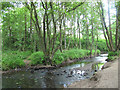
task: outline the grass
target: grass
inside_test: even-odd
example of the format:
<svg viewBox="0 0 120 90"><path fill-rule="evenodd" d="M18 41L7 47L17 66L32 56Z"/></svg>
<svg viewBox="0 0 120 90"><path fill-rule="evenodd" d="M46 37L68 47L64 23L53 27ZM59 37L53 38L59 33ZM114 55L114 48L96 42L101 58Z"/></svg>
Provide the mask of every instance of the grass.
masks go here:
<svg viewBox="0 0 120 90"><path fill-rule="evenodd" d="M95 53L95 50L92 50L92 55L96 54ZM97 54L100 54L100 50L97 49Z"/></svg>
<svg viewBox="0 0 120 90"><path fill-rule="evenodd" d="M113 52L111 51L109 52L108 53L108 59L109 61L113 61L119 57L120 55L120 51Z"/></svg>
<svg viewBox="0 0 120 90"><path fill-rule="evenodd" d="M62 52L64 53L59 52L61 51L56 52L53 58L53 60L55 63L56 64L61 64L62 62L70 59L71 60L76 59L83 58L90 55L90 51L89 50L79 49L72 49L70 50L66 50ZM97 50L97 53L100 53L100 50ZM95 51L95 50L91 51L93 52L93 56Z"/></svg>
<svg viewBox="0 0 120 90"><path fill-rule="evenodd" d="M30 54L31 56L31 52L29 51L21 52L23 51L3 51L2 56L2 70L6 70L13 69L25 66L25 64L23 60L26 59Z"/></svg>
<svg viewBox="0 0 120 90"><path fill-rule="evenodd" d="M44 61L44 56L43 52L39 51L40 52L36 52L32 54L29 58L30 61L31 59L31 65L42 64L43 59Z"/></svg>
<svg viewBox="0 0 120 90"><path fill-rule="evenodd" d="M64 50L62 53L58 50L55 54L52 60L53 63L54 61L54 64L60 64L64 61L76 59L83 58L89 55L90 55L90 51L89 50L77 49L73 49L69 50ZM42 60L43 61L45 56L44 56L43 52L39 51L40 52L36 52L31 55L29 59L31 60L31 65L33 65L42 64ZM95 50L92 51L92 52L94 56ZM97 53L100 53L100 50L97 50Z"/></svg>
<svg viewBox="0 0 120 90"><path fill-rule="evenodd" d="M21 52L23 51L12 51L8 50L10 51L3 51L2 58L2 69L5 70L13 69L25 66L24 59L25 59L29 56L31 56L27 59L31 60L31 65L43 64L42 61L45 60L45 56L43 52L39 51L40 52L36 52L31 54L31 52L29 51ZM83 58L90 55L90 51L89 50L79 49L72 49L68 50L64 50L62 53L58 50L55 54L52 60L55 64L60 64L64 61L77 59L82 58ZM95 52L95 50L93 50L92 53L93 55ZM99 49L98 51L97 49L97 53L100 53Z"/></svg>

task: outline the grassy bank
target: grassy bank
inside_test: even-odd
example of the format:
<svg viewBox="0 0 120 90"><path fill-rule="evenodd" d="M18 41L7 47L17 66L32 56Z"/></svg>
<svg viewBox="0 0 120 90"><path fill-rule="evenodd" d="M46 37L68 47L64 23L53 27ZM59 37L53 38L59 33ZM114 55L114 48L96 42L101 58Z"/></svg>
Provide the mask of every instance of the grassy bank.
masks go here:
<svg viewBox="0 0 120 90"><path fill-rule="evenodd" d="M31 59L31 63L30 64L32 65L43 64L42 61L43 61L45 56L44 56L43 52L39 51L34 53L32 53L29 51L22 52L20 51L4 51L2 55L2 63L1 61L2 65L2 69L5 70L13 69L23 67L25 66L24 59L25 59L29 56L30 56L29 59L30 61ZM89 50L77 49L72 49L70 50L64 50L62 53L59 51L56 52L52 60L54 63L55 64L60 64L64 61L76 59L82 58L86 57L90 55L90 51ZM92 52L92 55L94 55L95 51L94 49ZM100 54L100 50L97 50L97 53Z"/></svg>
<svg viewBox="0 0 120 90"><path fill-rule="evenodd" d="M25 66L25 64L23 60L27 58L27 57L31 55L31 52L29 51L21 52L23 51L3 51L2 54L2 63L1 61L2 65L2 69L5 70L9 70L10 69L19 68Z"/></svg>
<svg viewBox="0 0 120 90"><path fill-rule="evenodd" d="M64 50L62 53L59 51L56 52L52 60L55 64L60 64L64 61L76 59L82 58L86 57L90 55L90 51L89 50L77 49L73 49L69 50ZM31 55L29 59L31 60L31 64L33 65L42 64L43 59L44 61L44 56L43 52L39 52L41 51L37 52L36 52ZM95 51L94 49L92 52L93 56L95 52ZM100 50L97 50L97 53L100 54Z"/></svg>
<svg viewBox="0 0 120 90"><path fill-rule="evenodd" d="M120 57L120 51L115 51L117 52L108 52L108 57L107 61L113 61L119 57Z"/></svg>

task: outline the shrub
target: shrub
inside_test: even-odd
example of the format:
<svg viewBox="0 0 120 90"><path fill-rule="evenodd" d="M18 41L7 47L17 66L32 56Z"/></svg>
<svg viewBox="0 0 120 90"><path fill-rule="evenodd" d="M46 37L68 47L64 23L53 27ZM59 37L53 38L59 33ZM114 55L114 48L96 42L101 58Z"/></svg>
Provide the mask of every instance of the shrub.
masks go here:
<svg viewBox="0 0 120 90"><path fill-rule="evenodd" d="M120 51L118 51L118 56L120 56Z"/></svg>
<svg viewBox="0 0 120 90"><path fill-rule="evenodd" d="M73 59L77 56L75 56L75 52L72 48L71 50L67 50L62 53L66 54L69 59Z"/></svg>
<svg viewBox="0 0 120 90"><path fill-rule="evenodd" d="M120 51L116 52L118 51L114 52L110 51L109 53L108 51L108 59L106 60L111 61L112 61L119 57L120 53Z"/></svg>
<svg viewBox="0 0 120 90"><path fill-rule="evenodd" d="M96 54L95 53L95 50L92 50L92 55ZM97 54L100 54L100 50L97 49ZM88 50L88 55L90 55L90 50Z"/></svg>
<svg viewBox="0 0 120 90"><path fill-rule="evenodd" d="M34 65L38 64L42 64L42 62L44 59L44 53L40 51L34 53L28 58L31 60L31 64Z"/></svg>
<svg viewBox="0 0 120 90"><path fill-rule="evenodd" d="M98 48L97 50L97 54L100 54L101 52Z"/></svg>
<svg viewBox="0 0 120 90"><path fill-rule="evenodd" d="M89 50L77 49L70 49L72 50L68 50L66 53L66 51L64 52L68 55L69 59L73 59L82 58L88 55L89 54Z"/></svg>
<svg viewBox="0 0 120 90"><path fill-rule="evenodd" d="M59 51L56 52L53 58L53 61L57 64L63 63L62 62L67 60L70 59L75 59L82 58L88 55L90 51L89 50L77 49L72 49L70 50L66 50L62 52L64 53L62 53Z"/></svg>
<svg viewBox="0 0 120 90"><path fill-rule="evenodd" d="M108 52L108 57L111 56L117 56L118 54L118 52Z"/></svg>
<svg viewBox="0 0 120 90"><path fill-rule="evenodd" d="M21 51L20 56L21 59L25 59L32 54L31 53L30 51L24 51L26 52L22 52Z"/></svg>
<svg viewBox="0 0 120 90"><path fill-rule="evenodd" d="M63 53L59 52L55 53L55 54L52 61L56 64L58 64L62 63L65 59Z"/></svg>
<svg viewBox="0 0 120 90"><path fill-rule="evenodd" d="M105 39L100 39L98 40L98 44L97 48L101 51L108 51L108 50Z"/></svg>
<svg viewBox="0 0 120 90"><path fill-rule="evenodd" d="M109 56L108 59L109 61L113 61L113 60L117 59L117 56Z"/></svg>
<svg viewBox="0 0 120 90"><path fill-rule="evenodd" d="M31 53L30 51L24 51L26 52L18 51L12 51L8 50L10 51L3 51L2 56L2 69L4 70L15 69L16 68L25 66L25 64L23 60L23 59L27 58Z"/></svg>
<svg viewBox="0 0 120 90"><path fill-rule="evenodd" d="M6 57L3 57L2 60L2 69L4 70L13 69L19 67L25 66L25 65L24 61L20 58L14 55L6 55Z"/></svg>

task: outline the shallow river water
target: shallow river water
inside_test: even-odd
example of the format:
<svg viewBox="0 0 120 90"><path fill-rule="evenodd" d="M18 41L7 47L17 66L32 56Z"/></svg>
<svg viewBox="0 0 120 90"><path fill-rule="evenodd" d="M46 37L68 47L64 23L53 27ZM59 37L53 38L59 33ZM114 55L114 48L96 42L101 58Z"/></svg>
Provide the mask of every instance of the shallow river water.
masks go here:
<svg viewBox="0 0 120 90"><path fill-rule="evenodd" d="M96 71L101 70L102 66L107 62L105 61L107 58L107 54L100 54L102 55L92 58L83 60L76 63L70 64L66 66L61 67L56 69L51 70L49 69L43 69L37 70L33 72L30 71L32 70L25 70L17 72L13 72L8 74L3 74L2 77L2 87L5 88L59 88L68 87L66 86L76 81L79 81L83 79L90 78ZM81 67L84 68L86 66L90 66L91 68L88 67L88 68L84 70L85 69L80 69Z"/></svg>

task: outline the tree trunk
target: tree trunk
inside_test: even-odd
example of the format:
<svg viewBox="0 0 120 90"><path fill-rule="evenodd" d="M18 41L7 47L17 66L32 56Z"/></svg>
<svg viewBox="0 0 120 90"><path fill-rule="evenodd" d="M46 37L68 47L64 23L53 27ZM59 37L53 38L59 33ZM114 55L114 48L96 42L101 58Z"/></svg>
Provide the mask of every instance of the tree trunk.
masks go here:
<svg viewBox="0 0 120 90"><path fill-rule="evenodd" d="M62 19L61 18L59 19L59 23L60 35L60 40L59 38L60 46L60 50L62 53ZM60 17L60 12L59 11L59 15Z"/></svg>
<svg viewBox="0 0 120 90"><path fill-rule="evenodd" d="M97 33L97 38L95 50L95 57L97 55L97 51L98 41L98 31Z"/></svg>
<svg viewBox="0 0 120 90"><path fill-rule="evenodd" d="M9 31L9 46L8 44L9 48L11 48L11 43L12 45L11 41L11 37L12 33L10 23L10 9L8 9L9 14L8 18L9 17L8 29Z"/></svg>
<svg viewBox="0 0 120 90"><path fill-rule="evenodd" d="M46 18L45 20L46 16L46 10L43 18L43 35L44 47L45 53L46 53L46 31L45 28L46 30L45 26L46 28L45 22ZM46 54L45 54L45 55L46 55Z"/></svg>
<svg viewBox="0 0 120 90"><path fill-rule="evenodd" d="M110 48L109 49L110 51L114 51L113 47L113 43L112 43L110 35L108 31L108 29L106 25L104 16L104 12L102 4L102 2L100 2L100 6L102 10L102 18L104 25L104 26L106 30L107 35L109 42Z"/></svg>
<svg viewBox="0 0 120 90"><path fill-rule="evenodd" d="M80 31L80 27L79 18L80 20L79 15L77 21L79 32L79 49L81 49L81 39L80 36L81 38L80 34L81 32Z"/></svg>
<svg viewBox="0 0 120 90"><path fill-rule="evenodd" d="M70 33L71 35L70 30L68 30L69 38L67 48L69 51L70 41Z"/></svg>
<svg viewBox="0 0 120 90"><path fill-rule="evenodd" d="M27 31L27 24L26 20L27 16L26 18L26 11L25 14L25 28L24 39L24 43L23 52L25 50L26 44Z"/></svg>
<svg viewBox="0 0 120 90"><path fill-rule="evenodd" d="M33 45L32 32L32 12L33 14L32 10L33 12L32 5L31 3L30 15L30 38L29 36L31 43L31 45ZM33 48L31 47L31 49L35 49Z"/></svg>
<svg viewBox="0 0 120 90"><path fill-rule="evenodd" d="M92 32L92 37L91 50L91 55L90 55L92 58L92 50L94 50L94 32L93 19L93 6L91 4L92 8L91 6L92 10L91 8L91 21L92 29L91 34Z"/></svg>
<svg viewBox="0 0 120 90"><path fill-rule="evenodd" d="M117 52L120 48L120 0L118 3L117 1L116 10L116 29L115 42L116 50Z"/></svg>
<svg viewBox="0 0 120 90"><path fill-rule="evenodd" d="M103 26L104 22L105 21L103 21L101 13L100 14L101 22L101 24L103 32L106 42L106 44L109 50L111 50L111 49L108 43L108 39L105 33L104 24ZM99 7L99 12L100 12L100 8Z"/></svg>
<svg viewBox="0 0 120 90"><path fill-rule="evenodd" d="M66 32L65 21L65 15L64 17L63 25L64 27L64 34L65 32L64 37L64 46L65 44L64 48L66 49L66 44L67 46L66 41Z"/></svg>
<svg viewBox="0 0 120 90"><path fill-rule="evenodd" d="M86 49L89 49L89 43L90 45L89 40L89 32L88 28L88 24L86 21L86 36L87 34L86 38L87 36L86 41ZM86 20L87 21L87 17Z"/></svg>
<svg viewBox="0 0 120 90"><path fill-rule="evenodd" d="M111 24L110 13L109 0L108 1L108 11L109 23L109 29L110 35L111 43L113 43L112 37ZM113 46L112 45L112 47L113 47Z"/></svg>
<svg viewBox="0 0 120 90"><path fill-rule="evenodd" d="M50 6L52 11L51 14L53 22L54 30L53 34L53 38L52 51L53 54L55 46L56 36L56 24L53 12L54 12L53 9L52 5L53 7L52 2L50 2Z"/></svg>
<svg viewBox="0 0 120 90"><path fill-rule="evenodd" d="M36 8L33 2L31 2L32 6L33 6L34 12L35 21L32 19L34 21L36 30L39 38L39 41L40 47L45 54L45 49L43 45L44 45L43 42L43 38L41 30L41 27L39 26L38 17L37 13Z"/></svg>

